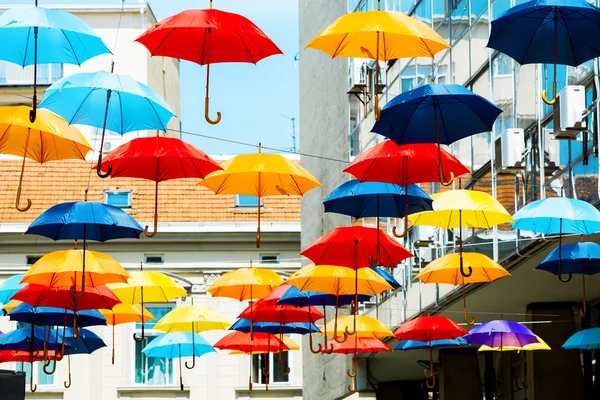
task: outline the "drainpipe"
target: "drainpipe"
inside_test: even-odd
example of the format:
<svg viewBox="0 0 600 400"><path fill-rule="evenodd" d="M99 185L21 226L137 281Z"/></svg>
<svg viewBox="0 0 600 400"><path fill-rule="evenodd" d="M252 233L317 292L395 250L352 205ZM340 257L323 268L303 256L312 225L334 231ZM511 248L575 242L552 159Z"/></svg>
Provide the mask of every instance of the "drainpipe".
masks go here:
<svg viewBox="0 0 600 400"><path fill-rule="evenodd" d="M597 57L594 62L594 84L596 97L593 102L596 102L594 113L595 111L594 122L594 134L599 136L600 123L598 119L600 118L600 113L598 101L600 94L599 90L600 90L599 76L598 76L600 68L600 62ZM600 199L600 179L598 179L597 193ZM598 173L600 176L600 156L597 157L598 161ZM598 153L598 148L594 150ZM595 1L598 3L598 0Z"/></svg>
<svg viewBox="0 0 600 400"><path fill-rule="evenodd" d="M537 83L536 99L537 111L537 125L539 153L539 165L540 187L540 199L545 199L545 161L544 140L544 136L542 131L541 122L543 111L543 106L540 100L540 96L542 88L542 69L539 64L536 64L537 74L536 73ZM531 183L535 184L535 181Z"/></svg>

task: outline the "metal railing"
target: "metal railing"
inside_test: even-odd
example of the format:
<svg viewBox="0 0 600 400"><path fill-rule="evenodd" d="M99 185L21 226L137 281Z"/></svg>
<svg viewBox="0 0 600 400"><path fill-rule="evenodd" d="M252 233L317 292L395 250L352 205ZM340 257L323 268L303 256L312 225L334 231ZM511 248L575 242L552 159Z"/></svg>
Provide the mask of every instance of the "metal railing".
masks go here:
<svg viewBox="0 0 600 400"><path fill-rule="evenodd" d="M18 65L4 61L0 61L0 86L28 86L33 84L33 66L28 66L24 68ZM63 77L63 64L44 64L37 66L37 83L41 85L49 85L57 81Z"/></svg>

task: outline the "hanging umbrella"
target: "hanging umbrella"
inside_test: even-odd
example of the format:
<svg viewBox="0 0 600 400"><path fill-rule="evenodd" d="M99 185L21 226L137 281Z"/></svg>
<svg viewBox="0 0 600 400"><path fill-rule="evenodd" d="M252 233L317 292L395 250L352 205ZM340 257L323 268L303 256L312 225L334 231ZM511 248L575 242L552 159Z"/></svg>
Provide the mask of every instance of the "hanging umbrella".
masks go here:
<svg viewBox="0 0 600 400"><path fill-rule="evenodd" d="M490 347L485 345L481 345L478 351L482 352L489 351L523 351L546 350L551 350L547 343L538 336L536 335L538 342L529 344L522 346L511 346L505 345L500 348L499 346L495 347Z"/></svg>
<svg viewBox="0 0 600 400"><path fill-rule="evenodd" d="M60 252L50 253L54 256L47 255L49 261L67 268L68 272L81 271L81 288L85 287L85 279L100 272L97 268L90 273L86 272L86 266L105 268L119 273L121 277L110 280L105 279L103 283L125 281L129 276L121 266L113 259L101 253L86 251L87 239L101 242L123 238L139 238L143 229L127 212L116 207L95 202L83 202L71 202L61 203L51 207L44 212L30 225L25 234L33 234L46 237L55 240L75 240L75 248L77 248L77 240L83 240L83 251ZM67 283L72 285L72 295L81 297L83 291L76 293L76 287L79 278ZM86 260L86 256L93 256L92 260ZM52 269L55 265L48 266L44 267ZM49 283L43 283L49 287ZM37 283L32 281L28 283ZM60 257L64 257L61 261Z"/></svg>
<svg viewBox="0 0 600 400"><path fill-rule="evenodd" d="M192 332L184 332L179 331L164 334L153 339L142 351L146 357L153 358L151 357L159 358L172 359L179 358L180 380L180 388L183 392L184 388L183 382L181 358L187 357L191 357L195 358L215 351L211 345L201 336Z"/></svg>
<svg viewBox="0 0 600 400"><path fill-rule="evenodd" d="M126 75L103 71L88 73L77 73L61 79L46 89L43 100L40 104L40 108L45 108L67 120L69 124L85 125L103 129L99 149L103 149L105 134L106 129L121 135L130 132L144 130L157 130L166 131L168 122L174 115L165 101L149 87ZM105 178L111 174L110 165L106 174L102 174L102 151L99 151L97 173L99 177Z"/></svg>
<svg viewBox="0 0 600 400"><path fill-rule="evenodd" d="M571 280L572 276L571 272L566 280L562 280L562 234L570 234L589 235L600 232L600 212L593 206L585 201L574 199L560 197L538 200L533 202L520 209L513 217L515 222L513 225L513 230L526 230L545 235L558 235L559 241L557 270L556 274L561 282L567 282Z"/></svg>
<svg viewBox="0 0 600 400"><path fill-rule="evenodd" d="M585 281L585 275L592 275L600 273L600 245L595 242L583 242L563 245L558 248L553 250L536 268L550 272L556 275L560 273L577 274L582 274L582 279L583 305L580 311L581 318L586 315L587 307Z"/></svg>
<svg viewBox="0 0 600 400"><path fill-rule="evenodd" d="M378 267L371 267L371 269L377 273L379 275L394 289L398 289L402 286L401 285L393 276L393 275L386 271L382 268Z"/></svg>
<svg viewBox="0 0 600 400"><path fill-rule="evenodd" d="M75 298L70 295L70 286L62 286L48 287L41 285L33 284L29 284L13 296L13 300L19 300L29 304L34 307L48 307L61 308L77 312L85 310L111 309L121 302L110 289L102 285L94 287L86 286L84 294L81 298Z"/></svg>
<svg viewBox="0 0 600 400"><path fill-rule="evenodd" d="M28 116L29 108L24 106L6 106L0 108L0 153L23 157L15 205L18 211L25 212L31 207L31 201L27 198L27 206L21 207L20 200L26 158L43 164L50 161L74 159L85 160L86 155L92 148L81 133L74 127L68 125L66 121L48 111L40 111L35 122L31 122ZM0 27L0 38L3 31Z"/></svg>
<svg viewBox="0 0 600 400"><path fill-rule="evenodd" d="M503 346L519 347L538 342L537 336L525 326L516 322L504 320L493 320L474 327L471 330L464 338L468 343L484 345L491 347L505 347Z"/></svg>
<svg viewBox="0 0 600 400"><path fill-rule="evenodd" d="M563 350L564 349L596 350L600 349L600 328L596 327L597 328L591 328L579 331L572 335L562 346ZM0 343L3 341L0 337Z"/></svg>
<svg viewBox="0 0 600 400"><path fill-rule="evenodd" d="M164 316L155 324L154 329L163 331L168 333L173 332L187 332L198 333L213 330L224 330L231 326L230 321L220 313L211 308L192 305L175 309L171 311ZM193 356L192 364L190 367L186 361L185 365L187 369L193 369L195 366L195 356ZM191 337L193 342L195 336L193 334Z"/></svg>
<svg viewBox="0 0 600 400"><path fill-rule="evenodd" d="M32 109L28 116L31 122L36 122L37 96L37 65L42 64L74 64L80 66L85 61L102 54L111 52L92 29L79 18L67 12L39 7L35 1L35 7L13 8L3 12L0 16L0 41L5 44L0 51L0 60L6 61L17 64L24 68L33 64L33 94Z"/></svg>
<svg viewBox="0 0 600 400"><path fill-rule="evenodd" d="M371 130L388 138L400 145L420 143L436 143L438 152L439 178L444 176L440 145L449 145L458 140L480 133L492 131L494 123L500 114L502 110L486 99L459 85L453 84L428 84L400 94L387 103L381 112L381 118ZM454 175L450 174L451 178L448 183L441 179L442 185L447 186L453 181Z"/></svg>
<svg viewBox="0 0 600 400"><path fill-rule="evenodd" d="M134 139L117 148L104 158L102 170L107 171L112 178L119 177L137 178L155 181L155 197L154 230L150 233L147 225L144 230L146 237L156 236L158 223L158 184L168 180L188 178L204 179L206 175L222 169L213 159L195 147L176 138L158 137L158 130L156 137Z"/></svg>
<svg viewBox="0 0 600 400"><path fill-rule="evenodd" d="M14 275L10 277L3 281L0 285L0 304L5 306L9 303L12 296L22 288L26 285L20 283L23 277L23 274L17 274L19 275Z"/></svg>
<svg viewBox="0 0 600 400"><path fill-rule="evenodd" d="M273 334L289 348L283 350L284 352L291 351L296 351L300 350L300 345L284 334ZM231 350L228 355L245 354L264 354L264 351L254 351L248 352L240 350ZM257 324L252 324L255 325Z"/></svg>
<svg viewBox="0 0 600 400"><path fill-rule="evenodd" d="M399 342L394 350L402 350L406 351L413 350L426 350L440 348L453 347L464 346L468 346L468 343L461 336L455 339L435 340L428 342L419 341L415 340L403 340Z"/></svg>
<svg viewBox="0 0 600 400"><path fill-rule="evenodd" d="M140 263L140 271L132 272L130 280L126 283L115 283L107 285L123 303L134 304L139 304L144 309L144 302L157 303L165 303L179 297L188 296L187 291L176 283L173 279L163 273L143 271L143 265ZM134 332L133 336L134 340L139 343L143 341L145 336L145 321L141 321L141 336L139 339Z"/></svg>
<svg viewBox="0 0 600 400"><path fill-rule="evenodd" d="M111 310L104 309L99 311L105 318L108 325L111 325L112 329L112 353L111 362L114 366L115 356L115 326L118 325L128 323L141 323L156 319L146 308L142 308L140 304L134 304L122 303L117 305Z"/></svg>
<svg viewBox="0 0 600 400"><path fill-rule="evenodd" d="M395 338L400 341L409 340L413 340L421 342L429 342L430 365L429 370L425 369L424 374L426 378L432 378L426 383L427 387L432 388L435 386L435 370L433 356L433 342L440 340L455 340L468 333L465 329L461 327L453 321L443 316L430 316L428 315L409 320L399 327L394 333Z"/></svg>
<svg viewBox="0 0 600 400"><path fill-rule="evenodd" d="M38 326L62 326L73 327L73 313L77 321L76 326L80 327L95 326L106 326L107 322L103 315L97 310L83 310L76 313L70 310L50 307L34 307L26 303L21 303L11 311L7 315L11 321L19 321L29 323Z"/></svg>
<svg viewBox="0 0 600 400"><path fill-rule="evenodd" d="M255 64L267 57L283 53L256 25L246 18L240 15L211 8L214 1L210 0L210 8L206 10L187 10L163 20L153 26L135 40L145 46L150 52L152 56L162 56L186 60L201 65L207 65L206 80L205 113L205 120L213 125L219 123L221 119L221 113L217 111L217 118L213 121L209 116L209 87L210 65L216 63L242 62Z"/></svg>
<svg viewBox="0 0 600 400"><path fill-rule="evenodd" d="M556 99L557 64L568 65L575 67L589 60L598 57L600 45L597 39L600 34L600 9L584 0L534 0L516 6L509 9L493 21L491 25L491 31L487 47L494 49L506 54L522 65L539 63L544 64L554 64L553 96L551 100L546 99L546 91L542 91L542 99L546 104L553 105Z"/></svg>
<svg viewBox="0 0 600 400"><path fill-rule="evenodd" d="M378 100L379 68L379 61L388 61L400 58L408 58L419 57L434 58L435 54L450 47L437 32L427 25L417 19L400 12L380 12L380 0L377 1L377 10L365 12L355 12L347 14L339 18L326 28L309 43L305 48L313 48L325 52L333 58L340 57L370 58L375 60L375 101L374 105L375 119L379 121L380 113Z"/></svg>
<svg viewBox="0 0 600 400"><path fill-rule="evenodd" d="M418 185L407 185L403 187L392 184L377 182L369 182L361 183L357 180L351 180L335 188L324 200L325 212L331 212L350 216L356 219L374 217L376 218L376 227L379 231L379 217L405 218L408 214L432 210L432 200ZM377 266L379 262L379 246L377 246L377 259L371 259L371 266ZM407 231L407 218L406 222L404 236Z"/></svg>
<svg viewBox="0 0 600 400"><path fill-rule="evenodd" d="M237 318L247 319L252 322L273 322L283 325L297 322L312 323L323 318L323 314L314 307L299 307L288 305L266 305L262 299L251 304L243 311L239 314Z"/></svg>
<svg viewBox="0 0 600 400"><path fill-rule="evenodd" d="M512 275L499 264L483 254L479 253L464 252L459 254L454 253L448 254L433 261L426 266L416 277L425 283L442 283L462 286L463 307L463 311L465 322L471 325L475 322L474 316L469 322L467 315L465 284L483 282L491 282L503 277ZM467 276L465 276L464 271L465 266L468 270Z"/></svg>
<svg viewBox="0 0 600 400"><path fill-rule="evenodd" d="M278 154L263 154L260 144L257 154L247 154L235 156L221 165L224 170L214 172L198 183L218 194L239 194L257 197L257 204L258 222L256 243L258 249L260 246L260 232L261 198L268 196L295 195L302 196L315 187L322 186L320 182L301 166Z"/></svg>

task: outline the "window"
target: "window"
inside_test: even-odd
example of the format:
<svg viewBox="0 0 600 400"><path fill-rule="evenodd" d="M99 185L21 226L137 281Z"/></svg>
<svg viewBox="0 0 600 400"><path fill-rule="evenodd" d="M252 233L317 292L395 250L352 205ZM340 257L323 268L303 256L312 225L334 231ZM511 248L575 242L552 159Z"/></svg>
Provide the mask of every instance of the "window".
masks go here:
<svg viewBox="0 0 600 400"><path fill-rule="evenodd" d="M143 341L135 343L135 369L134 378L135 384L158 386L164 386L173 385L175 372L173 360L160 358L149 358L141 351L145 347L153 340L165 332L154 331L153 328L157 321L173 309L172 305L168 304L159 306L145 306L148 310L157 320L145 322L145 337ZM138 337L141 335L141 323L136 323L136 333Z"/></svg>
<svg viewBox="0 0 600 400"><path fill-rule="evenodd" d="M144 263L149 264L163 264L164 262L164 255L162 254L145 254L144 257Z"/></svg>
<svg viewBox="0 0 600 400"><path fill-rule="evenodd" d="M27 266L31 266L41 259L42 257L43 256L31 255L27 255L26 258L26 264Z"/></svg>
<svg viewBox="0 0 600 400"><path fill-rule="evenodd" d="M289 351L285 351L280 353L257 354L253 355L252 366L252 382L260 384L265 384L267 381L267 377L262 373L266 362L268 365L269 371L268 384L279 383L289 383L289 375L282 374L282 370L287 370L289 363ZM282 357L283 365L280 365L280 356Z"/></svg>
<svg viewBox="0 0 600 400"><path fill-rule="evenodd" d="M108 190L104 192L104 203L110 205L121 208L131 208L132 204L132 194L131 190L122 190L108 191Z"/></svg>
<svg viewBox="0 0 600 400"><path fill-rule="evenodd" d="M0 85L9 85L13 86L26 85L33 85L33 65L29 65L24 68L19 65L0 60ZM59 80L63 77L63 68L62 64L41 64L37 66L37 84L49 85Z"/></svg>
<svg viewBox="0 0 600 400"><path fill-rule="evenodd" d="M41 386L50 386L54 385L54 375L48 375L44 373L43 368L43 362L37 362L33 364L33 380L34 384ZM24 363L16 363L16 369L26 373L27 388L29 388L29 378L32 372L32 367L30 363ZM17 329L24 328L31 328L31 325L29 323L21 322L17 322Z"/></svg>
<svg viewBox="0 0 600 400"><path fill-rule="evenodd" d="M257 207L258 199L256 196L243 195L239 194L235 196L235 206L238 207ZM263 197L260 200L260 207L264 207Z"/></svg>
<svg viewBox="0 0 600 400"><path fill-rule="evenodd" d="M279 262L279 254L260 254L260 263L265 264L278 264Z"/></svg>

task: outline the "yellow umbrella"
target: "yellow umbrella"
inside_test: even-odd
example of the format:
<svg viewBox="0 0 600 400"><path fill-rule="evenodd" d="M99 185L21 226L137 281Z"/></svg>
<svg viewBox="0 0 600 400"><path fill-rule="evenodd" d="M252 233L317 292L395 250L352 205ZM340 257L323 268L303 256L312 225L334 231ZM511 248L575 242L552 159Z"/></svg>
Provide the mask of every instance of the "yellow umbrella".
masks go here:
<svg viewBox="0 0 600 400"><path fill-rule="evenodd" d="M178 297L187 296L186 290L180 286L171 278L163 273L155 272L146 272L142 270L140 271L131 272L131 277L127 283L116 283L107 285L110 290L124 303L133 304L141 303L141 307L144 307L144 301L160 303L169 302ZM136 342L141 342L144 338L144 321L142 321L142 331L141 338L137 338L135 332L133 337Z"/></svg>
<svg viewBox="0 0 600 400"><path fill-rule="evenodd" d="M450 47L431 27L420 21L403 13L390 11L386 12L380 11L380 0L378 0L377 10L364 12L353 12L339 18L317 35L306 47L320 50L328 54L333 58L342 57L370 58L375 60L375 84L378 85L379 75L379 61L387 61L400 58L424 57L433 58L436 53ZM375 118L379 121L378 91L376 87L375 94Z"/></svg>
<svg viewBox="0 0 600 400"><path fill-rule="evenodd" d="M428 264L416 277L425 283L442 283L456 285L462 285L464 319L469 325L473 325L476 320L473 316L470 322L467 317L467 313L465 289L465 284L481 282L491 282L497 279L512 275L502 267L502 266L483 254L469 252L459 253L461 254L452 253L439 258ZM464 266L468 268L468 274L464 275Z"/></svg>
<svg viewBox="0 0 600 400"><path fill-rule="evenodd" d="M55 160L78 159L85 160L85 156L92 148L81 133L74 126L70 126L65 120L46 110L39 108L35 122L30 122L29 115L30 108L24 106L8 106L0 108L0 153L24 157L23 158L15 205L18 211L25 212L31 207L31 201L27 199L27 205L23 207L19 206L25 163L26 158L42 163Z"/></svg>
<svg viewBox="0 0 600 400"><path fill-rule="evenodd" d="M3 306L2 309L3 310L5 315L6 315L12 311L15 308L23 302L16 300L11 300L11 301Z"/></svg>
<svg viewBox="0 0 600 400"><path fill-rule="evenodd" d="M293 162L278 154L263 154L260 146L257 154L248 154L235 156L221 165L223 170L213 172L203 180L198 183L218 194L239 194L257 197L258 223L256 242L257 247L260 247L260 222L261 208L260 204L261 198L266 196L297 195L302 196L307 192L315 187L322 186L320 182L298 164Z"/></svg>
<svg viewBox="0 0 600 400"><path fill-rule="evenodd" d="M154 327L154 329L166 332L189 332L198 333L210 330L224 330L231 326L231 322L224 316L220 313L211 308L192 305L175 309L169 312L158 321ZM195 366L195 352L193 356L192 366L188 366L187 360L185 364L187 369L193 369ZM194 347L194 335L192 335L192 347Z"/></svg>
<svg viewBox="0 0 600 400"><path fill-rule="evenodd" d="M136 322L145 322L151 320L155 320L155 317L145 308L138 304L119 303L111 310L99 310L101 314L105 317L107 324L112 326L112 363L114 366L115 356L115 326L122 324Z"/></svg>
<svg viewBox="0 0 600 400"><path fill-rule="evenodd" d="M99 285L105 285L109 283L125 282L129 279L130 275L116 260L106 254L94 251L74 249L76 250L62 250L49 253L38 260L25 274L21 282L27 284L40 284L48 287L67 286L73 286L75 282L82 281L82 271L85 271L85 280L88 287L95 287Z"/></svg>
<svg viewBox="0 0 600 400"><path fill-rule="evenodd" d="M481 347L477 350L481 352L488 351L523 351L546 350L551 350L550 346L538 336L536 335L538 342L529 344L521 347L515 346L502 346L501 350L499 346L493 348L485 345L479 346Z"/></svg>

